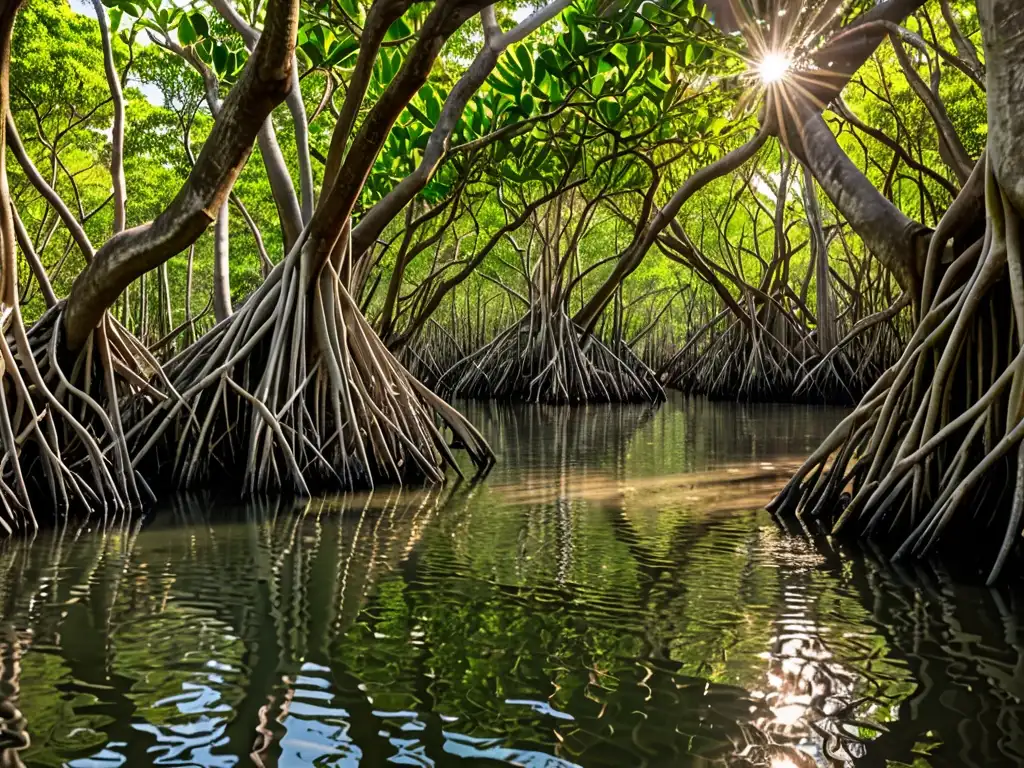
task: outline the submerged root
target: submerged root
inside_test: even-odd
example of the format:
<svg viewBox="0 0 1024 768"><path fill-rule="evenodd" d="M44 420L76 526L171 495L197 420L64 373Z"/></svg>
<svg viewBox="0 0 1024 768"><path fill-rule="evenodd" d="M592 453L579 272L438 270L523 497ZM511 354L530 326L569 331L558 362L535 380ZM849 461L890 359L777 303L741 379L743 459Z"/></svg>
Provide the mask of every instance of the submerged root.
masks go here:
<svg viewBox="0 0 1024 768"><path fill-rule="evenodd" d="M68 354L63 343L63 303L52 308L27 330L18 310L4 307L0 340L0 400L0 526L7 530L38 526L36 507L42 503L57 516L74 507L89 512L119 513L139 507L153 496L143 479L132 468L122 425L123 421L150 404L167 397L149 381L160 378L159 366L143 346L108 315L76 354Z"/></svg>
<svg viewBox="0 0 1024 768"><path fill-rule="evenodd" d="M411 376L380 341L329 263L315 279L308 278L301 242L236 313L164 366L181 400L164 402L133 424L128 437L137 448L134 461L154 463L180 487L193 487L223 474L241 479L243 495L285 490L307 495L313 487L344 490L388 482L442 481L446 467L459 469L440 428L447 426L478 468L488 467L494 457L483 438L463 416Z"/></svg>
<svg viewBox="0 0 1024 768"><path fill-rule="evenodd" d="M956 541L960 555L988 568L989 581L997 579L1020 537L1024 496L1024 276L1020 235L1021 217L1005 197L989 169L986 188L987 228L985 238L961 254L946 270L934 291L927 289L948 236L941 223L929 250L921 319L901 359L878 380L855 409L807 461L771 505L773 512L832 520L834 533L849 530L868 536L895 538L897 557L923 557L944 543Z"/></svg>
<svg viewBox="0 0 1024 768"><path fill-rule="evenodd" d="M483 399L493 398L553 404L584 402L658 402L664 399L664 392L651 370L626 347L614 350L595 337L589 337L581 342L580 333L564 311L558 310L551 313L533 311L486 346L459 362L442 376L439 387L455 396Z"/></svg>

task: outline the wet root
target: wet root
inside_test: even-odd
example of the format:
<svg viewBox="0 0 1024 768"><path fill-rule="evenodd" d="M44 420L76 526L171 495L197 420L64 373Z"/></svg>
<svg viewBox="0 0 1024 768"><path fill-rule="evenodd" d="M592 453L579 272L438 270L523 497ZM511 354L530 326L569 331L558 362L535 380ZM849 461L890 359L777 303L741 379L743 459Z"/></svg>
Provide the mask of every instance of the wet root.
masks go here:
<svg viewBox="0 0 1024 768"><path fill-rule="evenodd" d="M315 487L344 490L379 484L443 480L446 467L459 468L440 429L447 427L478 468L488 467L494 456L481 435L462 415L410 375L381 342L329 263L311 280L301 241L241 308L164 367L181 401L163 402L131 426L135 463L150 462L180 487L194 487L223 475L240 479L243 496L284 490L306 495Z"/></svg>
<svg viewBox="0 0 1024 768"><path fill-rule="evenodd" d="M547 313L536 309L483 348L463 359L442 376L439 386L453 396L486 399L492 398L552 404L584 402L659 402L664 399L664 392L651 370L626 347L616 351L595 337L588 337L581 342L579 330L563 310Z"/></svg>
<svg viewBox="0 0 1024 768"><path fill-rule="evenodd" d="M1024 273L1020 231L1022 218L1003 194L989 169L986 190L987 226L985 237L955 259L931 291L941 252L950 236L940 223L928 253L920 321L901 359L883 374L854 410L801 468L770 506L775 514L828 519L836 533L848 530L893 542L896 557L923 558L943 543L957 542L959 557L987 567L990 583L999 577L1020 536L1024 498Z"/></svg>
<svg viewBox="0 0 1024 768"><path fill-rule="evenodd" d="M38 526L37 510L41 505L57 517L73 508L88 512L121 513L140 507L153 496L143 478L132 469L122 424L132 413L168 396L150 381L160 380L159 365L137 340L108 315L77 353L68 353L62 339L64 315L62 302L52 308L27 329L17 308L3 307L0 341L0 525L7 531Z"/></svg>

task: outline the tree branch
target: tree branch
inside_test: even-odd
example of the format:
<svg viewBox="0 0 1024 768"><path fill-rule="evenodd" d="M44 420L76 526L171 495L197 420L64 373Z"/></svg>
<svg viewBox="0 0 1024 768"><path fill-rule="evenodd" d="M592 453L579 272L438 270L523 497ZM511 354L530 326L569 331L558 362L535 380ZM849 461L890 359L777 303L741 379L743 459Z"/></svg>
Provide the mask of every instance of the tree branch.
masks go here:
<svg viewBox="0 0 1024 768"><path fill-rule="evenodd" d="M153 222L130 229L115 236L102 247L89 267L78 276L68 298L64 319L67 346L73 351L82 345L123 289L135 279L185 249L209 227L251 152L256 133L276 105L281 103L291 88L299 5L299 0L269 0L265 29L236 84L223 103L221 112L188 178L172 202Z"/></svg>

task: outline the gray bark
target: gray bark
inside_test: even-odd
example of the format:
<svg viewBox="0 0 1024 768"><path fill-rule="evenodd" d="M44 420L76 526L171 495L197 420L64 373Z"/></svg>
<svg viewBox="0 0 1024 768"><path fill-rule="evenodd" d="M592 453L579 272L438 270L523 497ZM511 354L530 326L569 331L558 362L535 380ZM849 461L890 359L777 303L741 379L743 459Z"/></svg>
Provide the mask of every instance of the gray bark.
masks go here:
<svg viewBox="0 0 1024 768"><path fill-rule="evenodd" d="M215 318L219 322L232 315L232 308L230 282L229 241L229 212L230 206L225 201L218 212L217 219L214 226L214 259L213 294Z"/></svg>
<svg viewBox="0 0 1024 768"><path fill-rule="evenodd" d="M187 180L169 206L152 222L125 231L108 241L74 283L67 303L64 320L67 346L74 351L80 347L121 292L131 281L187 248L209 227L249 156L258 130L275 106L283 101L291 87L298 18L299 0L270 0L263 35L234 87L222 105L221 112Z"/></svg>
<svg viewBox="0 0 1024 768"><path fill-rule="evenodd" d="M903 288L917 290L921 262L926 251L929 229L908 217L879 192L841 148L819 112L814 111L807 115L805 121L795 131L800 135L792 137L790 145L811 172L825 193L869 249L895 277Z"/></svg>
<svg viewBox="0 0 1024 768"><path fill-rule="evenodd" d="M1003 192L1019 212L1024 212L1024 102L1024 5L1018 0L978 0L978 11L982 27L988 84L987 88L989 132L988 147L989 161Z"/></svg>
<svg viewBox="0 0 1024 768"><path fill-rule="evenodd" d="M835 308L829 281L828 251L823 229L816 185L811 171L804 167L803 190L805 206L811 236L810 240L811 256L815 274L816 294L817 339L819 351L824 355L836 345L838 333Z"/></svg>
<svg viewBox="0 0 1024 768"><path fill-rule="evenodd" d="M260 150L265 164L284 233L285 249L289 249L312 213L313 203L313 185L306 114L299 84L297 59L292 62L292 86L285 100L293 119L299 165L300 187L302 194L301 206L295 191L293 182L279 145L271 116L267 118L258 136ZM241 35L247 48L252 51L258 42L261 33L246 22L230 0L210 0L212 4L223 18Z"/></svg>
<svg viewBox="0 0 1024 768"><path fill-rule="evenodd" d="M124 102L119 74L116 69L113 53L109 26L105 8L99 0L93 0L93 5L99 24L103 48L105 73L111 96L113 111L113 121L111 139L111 170L113 194L114 234L123 231L126 225L126 187L123 162L124 152Z"/></svg>

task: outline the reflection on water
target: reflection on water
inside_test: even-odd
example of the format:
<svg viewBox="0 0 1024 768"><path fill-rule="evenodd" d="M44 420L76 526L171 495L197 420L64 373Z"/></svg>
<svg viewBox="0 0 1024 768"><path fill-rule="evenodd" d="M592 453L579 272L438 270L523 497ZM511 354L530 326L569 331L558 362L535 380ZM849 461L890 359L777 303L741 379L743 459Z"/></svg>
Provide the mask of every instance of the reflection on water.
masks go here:
<svg viewBox="0 0 1024 768"><path fill-rule="evenodd" d="M637 407L563 408L468 406L503 458L484 483L234 507L204 496L179 499L143 526L67 530L0 545L0 766L303 765L738 766L776 768L859 765L994 766L1024 764L1020 698L1024 693L1020 592L960 586L940 570L895 571L869 552L847 551L780 528L757 506L838 418L835 412L803 407L744 407L677 399L655 411Z"/></svg>

